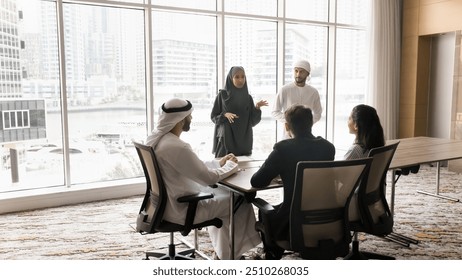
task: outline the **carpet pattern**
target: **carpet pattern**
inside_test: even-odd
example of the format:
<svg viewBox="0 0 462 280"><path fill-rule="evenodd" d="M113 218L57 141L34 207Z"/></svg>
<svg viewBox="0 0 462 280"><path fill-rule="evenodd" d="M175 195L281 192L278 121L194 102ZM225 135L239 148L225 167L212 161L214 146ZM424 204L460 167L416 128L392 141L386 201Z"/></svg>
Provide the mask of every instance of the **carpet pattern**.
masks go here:
<svg viewBox="0 0 462 280"><path fill-rule="evenodd" d="M127 198L0 215L0 260L141 260L146 250L167 251L169 234L159 234L141 235L134 230L134 224L143 196ZM462 203L445 200L417 193L417 189L435 193L436 168L425 164L418 173L401 177L397 183L395 207L395 231L419 240L418 244L407 247L370 235L360 234L360 249L393 256L397 259L434 260L453 260L462 259ZM462 175L441 168L440 193L449 196L462 199ZM201 230L199 234L200 248L208 257L212 258L213 252L206 230ZM259 196L270 201L276 201L279 196L279 190L259 191ZM261 259L262 250L260 246L245 254L247 259ZM284 254L284 259L298 259L297 253ZM193 233L184 239L193 244ZM186 248L178 239L178 250ZM176 238L183 238L179 233Z"/></svg>

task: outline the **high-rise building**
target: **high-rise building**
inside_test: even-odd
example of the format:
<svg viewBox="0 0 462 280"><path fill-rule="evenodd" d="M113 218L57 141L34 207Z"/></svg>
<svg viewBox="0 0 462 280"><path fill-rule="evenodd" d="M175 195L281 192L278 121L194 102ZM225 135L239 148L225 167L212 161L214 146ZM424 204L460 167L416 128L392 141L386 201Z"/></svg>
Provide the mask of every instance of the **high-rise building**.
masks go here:
<svg viewBox="0 0 462 280"><path fill-rule="evenodd" d="M42 138L46 136L45 111L44 100L30 100L24 98L22 83L22 76L27 76L27 72L21 64L21 50L25 48L26 42L20 40L19 23L23 18L23 12L17 8L16 0L2 0L0 8L0 115L0 143L21 141Z"/></svg>
<svg viewBox="0 0 462 280"><path fill-rule="evenodd" d="M18 29L18 23L22 16L22 12L17 10L17 9L15 0L2 0L2 4L0 7L0 98L22 98L21 78L20 49L24 47L25 42L20 40Z"/></svg>

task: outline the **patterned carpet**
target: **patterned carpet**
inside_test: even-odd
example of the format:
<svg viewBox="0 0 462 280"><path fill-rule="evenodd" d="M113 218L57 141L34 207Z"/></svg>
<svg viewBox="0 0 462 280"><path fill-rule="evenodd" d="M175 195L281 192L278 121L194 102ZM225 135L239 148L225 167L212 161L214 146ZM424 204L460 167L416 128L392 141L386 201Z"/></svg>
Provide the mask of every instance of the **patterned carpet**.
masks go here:
<svg viewBox="0 0 462 280"><path fill-rule="evenodd" d="M144 256L144 252L151 249L167 251L168 234L139 235L133 228L142 197L138 196L128 198L46 209L0 215L0 260L141 260ZM406 247L369 235L360 235L360 246L362 250L378 252L392 256L402 260L412 259L421 260L462 260L462 203L454 202L416 193L418 189L430 192L435 192L435 167L422 166L419 173L401 177L397 183L395 211L395 231L419 240L419 244ZM445 168L441 169L440 193L462 199L462 175L450 172ZM199 234L200 248L209 258L214 254L206 231L202 230ZM278 190L260 192L259 196L271 200L279 196ZM247 259L260 259L262 249L258 247L247 253ZM283 259L298 259L297 254L287 253ZM192 234L191 234L185 239L192 244ZM185 248L183 244L179 244L178 249Z"/></svg>

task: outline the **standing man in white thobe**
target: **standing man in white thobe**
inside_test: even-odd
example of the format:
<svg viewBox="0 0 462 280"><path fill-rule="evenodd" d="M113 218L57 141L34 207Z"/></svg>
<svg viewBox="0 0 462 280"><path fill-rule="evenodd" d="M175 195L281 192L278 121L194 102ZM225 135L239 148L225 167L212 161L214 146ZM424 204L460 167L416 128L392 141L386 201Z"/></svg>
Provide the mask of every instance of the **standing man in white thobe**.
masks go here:
<svg viewBox="0 0 462 280"><path fill-rule="evenodd" d="M294 70L294 81L284 85L278 92L273 106L272 115L275 119L283 124L285 123L285 119L284 112L293 105L296 104L304 105L309 108L310 108L313 114L313 124L320 120L323 109L321 105L320 96L318 90L312 86L307 84L306 83L311 71L310 63L305 60L299 60L294 63L293 72ZM283 134L283 139L291 138L288 134L286 130L282 128ZM284 128L284 125L281 126Z"/></svg>

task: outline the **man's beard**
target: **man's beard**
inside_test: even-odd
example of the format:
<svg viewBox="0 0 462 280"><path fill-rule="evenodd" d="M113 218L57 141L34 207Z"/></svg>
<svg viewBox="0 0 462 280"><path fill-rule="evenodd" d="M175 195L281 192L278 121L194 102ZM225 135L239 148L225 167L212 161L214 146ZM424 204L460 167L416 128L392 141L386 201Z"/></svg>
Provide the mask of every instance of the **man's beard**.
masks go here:
<svg viewBox="0 0 462 280"><path fill-rule="evenodd" d="M183 125L182 130L186 132L190 130L190 123L192 122L185 122Z"/></svg>
<svg viewBox="0 0 462 280"><path fill-rule="evenodd" d="M299 84L307 82L306 81L306 77L305 79L299 78L295 78L295 82Z"/></svg>

